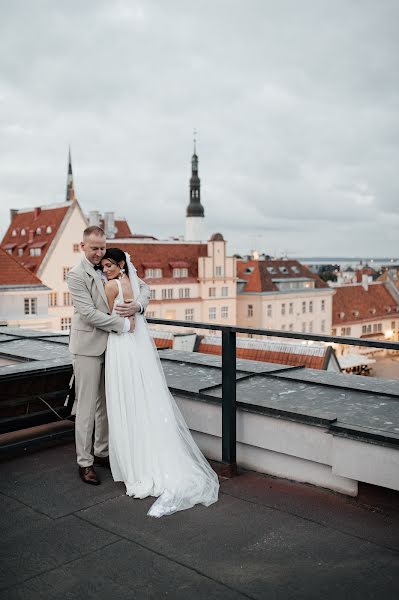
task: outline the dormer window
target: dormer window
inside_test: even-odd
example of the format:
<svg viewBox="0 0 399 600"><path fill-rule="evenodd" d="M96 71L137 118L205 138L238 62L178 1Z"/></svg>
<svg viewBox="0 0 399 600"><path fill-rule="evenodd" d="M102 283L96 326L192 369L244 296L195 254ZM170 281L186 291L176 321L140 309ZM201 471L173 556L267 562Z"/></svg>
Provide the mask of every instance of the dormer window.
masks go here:
<svg viewBox="0 0 399 600"><path fill-rule="evenodd" d="M47 226L46 231L47 235L48 234L52 233L52 228L51 226Z"/></svg>
<svg viewBox="0 0 399 600"><path fill-rule="evenodd" d="M288 273L288 271L286 267L282 266L280 266L279 269L281 273L286 274Z"/></svg>
<svg viewBox="0 0 399 600"><path fill-rule="evenodd" d="M30 256L40 256L41 254L41 248L35 247L37 248L30 248Z"/></svg>
<svg viewBox="0 0 399 600"><path fill-rule="evenodd" d="M276 271L274 267L270 266L268 268L267 266L267 271L271 274L276 274Z"/></svg>
<svg viewBox="0 0 399 600"><path fill-rule="evenodd" d="M254 267L248 267L244 270L244 274L250 274L254 271Z"/></svg>
<svg viewBox="0 0 399 600"><path fill-rule="evenodd" d="M188 277L188 269L186 268L174 268L173 271L173 277L176 278L184 278Z"/></svg>
<svg viewBox="0 0 399 600"><path fill-rule="evenodd" d="M370 311L370 313L374 315L375 313L376 315L376 308L371 308Z"/></svg>
<svg viewBox="0 0 399 600"><path fill-rule="evenodd" d="M345 319L345 312L339 312L338 314L339 318L343 319L344 317Z"/></svg>
<svg viewBox="0 0 399 600"><path fill-rule="evenodd" d="M24 228L22 228L21 232L21 236L25 236L26 234L26 229Z"/></svg>
<svg viewBox="0 0 399 600"><path fill-rule="evenodd" d="M298 267L296 266L291 266L291 270L295 273L298 273L296 274L300 273L300 271Z"/></svg>
<svg viewBox="0 0 399 600"><path fill-rule="evenodd" d="M12 231L12 235L14 238L17 234L17 233L16 229L13 229Z"/></svg>
<svg viewBox="0 0 399 600"><path fill-rule="evenodd" d="M359 312L358 310L354 310L353 309L352 314L354 317L358 317L359 316Z"/></svg>
<svg viewBox="0 0 399 600"><path fill-rule="evenodd" d="M38 227L36 230L36 234L39 235L41 235L42 231L41 227Z"/></svg>
<svg viewBox="0 0 399 600"><path fill-rule="evenodd" d="M162 276L162 269L158 268L149 268L145 270L145 277L148 278L161 278Z"/></svg>

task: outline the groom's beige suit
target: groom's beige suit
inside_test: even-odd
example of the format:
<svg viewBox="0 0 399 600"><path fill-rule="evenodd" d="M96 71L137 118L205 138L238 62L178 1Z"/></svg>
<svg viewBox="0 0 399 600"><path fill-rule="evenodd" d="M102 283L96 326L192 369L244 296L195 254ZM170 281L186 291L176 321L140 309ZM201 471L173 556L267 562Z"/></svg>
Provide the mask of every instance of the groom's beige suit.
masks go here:
<svg viewBox="0 0 399 600"><path fill-rule="evenodd" d="M115 315L111 315L101 276L87 259L83 258L67 275L67 283L71 294L74 311L71 327L69 349L73 357L73 363L77 403L75 429L77 460L79 466L86 467L93 465L92 446L94 429L94 455L102 457L108 455L108 423L106 410L104 368L107 339L110 332L121 334L129 329L127 319ZM149 302L150 292L148 285L139 278L140 294L135 300L145 309Z"/></svg>

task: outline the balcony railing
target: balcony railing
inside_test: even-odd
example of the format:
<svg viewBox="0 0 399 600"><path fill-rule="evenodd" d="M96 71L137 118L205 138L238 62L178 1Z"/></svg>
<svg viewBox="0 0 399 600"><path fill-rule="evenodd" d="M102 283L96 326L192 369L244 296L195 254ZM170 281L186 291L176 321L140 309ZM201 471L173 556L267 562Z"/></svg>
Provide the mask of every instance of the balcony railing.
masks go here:
<svg viewBox="0 0 399 600"><path fill-rule="evenodd" d="M222 341L222 461L224 465L224 473L228 476L233 476L237 473L236 454L236 334L241 333L261 336L287 338L300 340L377 348L399 351L399 343L367 339L326 335L251 328L204 323L152 318L148 318L147 322L152 324L217 331L221 331Z"/></svg>
<svg viewBox="0 0 399 600"><path fill-rule="evenodd" d="M222 458L225 474L231 476L236 473L236 333L262 336L348 345L399 351L399 343L372 339L346 337L263 329L258 329L197 322L152 318L147 318L148 323L152 324L203 330L221 331L222 344ZM23 378L19 372L13 385L13 375L0 374L0 381L8 385L4 398L8 404L13 403L16 407L28 394L28 390L40 399L41 387L46 392L52 375L60 377L60 388L56 390L57 395L68 394L68 401L58 414L65 419L70 415L75 396L73 387L66 391L66 382L72 371L72 367L65 365L51 369L38 370L33 377L28 371ZM31 440L26 434L20 442L11 441L7 442L11 452L17 446L26 448L44 443L53 439L71 436L73 432L70 427L64 431L60 428L46 433L45 425L55 421L54 412L50 406L51 410L16 416L14 418L0 419L0 432L5 433L15 432L37 426L44 428L40 432L40 436L35 435ZM12 400L12 388L20 388L21 400ZM1 455L7 455L7 444L1 443ZM43 386L39 385L39 379L43 379Z"/></svg>

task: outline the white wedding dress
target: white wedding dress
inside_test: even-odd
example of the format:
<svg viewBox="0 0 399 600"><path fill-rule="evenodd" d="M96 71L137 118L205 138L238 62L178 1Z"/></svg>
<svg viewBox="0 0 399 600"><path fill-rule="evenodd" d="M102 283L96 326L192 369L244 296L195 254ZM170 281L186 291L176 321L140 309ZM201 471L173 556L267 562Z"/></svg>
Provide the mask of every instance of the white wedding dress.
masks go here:
<svg viewBox="0 0 399 600"><path fill-rule="evenodd" d="M107 407L109 426L109 455L112 474L115 481L124 481L127 495L139 498L154 496L158 498L149 510L148 515L158 517L190 508L199 503L208 506L217 501L219 488L218 478L198 448L168 388L156 349L148 330L144 316L137 314L135 333L109 334L106 353L105 372ZM128 263L130 280L135 297L139 294L139 287L134 267L129 259ZM123 301L121 283L117 280L119 292L114 304Z"/></svg>

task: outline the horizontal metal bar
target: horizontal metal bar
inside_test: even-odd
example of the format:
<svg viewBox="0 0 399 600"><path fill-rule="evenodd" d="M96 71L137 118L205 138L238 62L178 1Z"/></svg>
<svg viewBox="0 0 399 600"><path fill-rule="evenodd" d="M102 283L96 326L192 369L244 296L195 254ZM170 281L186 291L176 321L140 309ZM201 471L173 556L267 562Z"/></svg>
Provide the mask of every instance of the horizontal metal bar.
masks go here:
<svg viewBox="0 0 399 600"><path fill-rule="evenodd" d="M358 338L334 336L328 336L320 334L263 329L248 328L198 322L170 320L169 319L147 318L148 323L189 328L205 329L216 331L228 331L238 333L245 333L253 335L259 335L271 337L276 337L323 342L366 347L387 349L399 351L399 342L388 342L363 338Z"/></svg>

